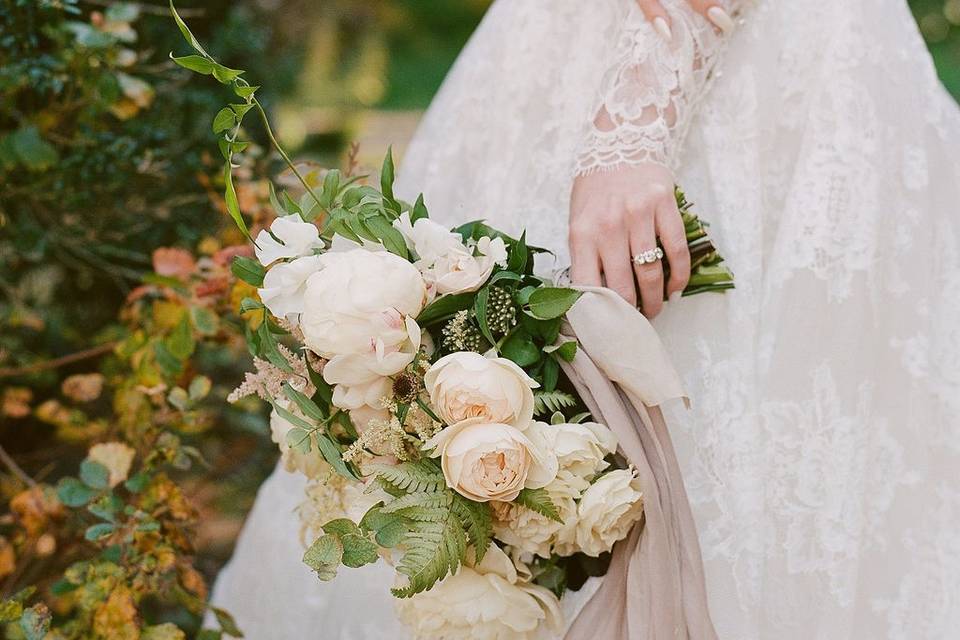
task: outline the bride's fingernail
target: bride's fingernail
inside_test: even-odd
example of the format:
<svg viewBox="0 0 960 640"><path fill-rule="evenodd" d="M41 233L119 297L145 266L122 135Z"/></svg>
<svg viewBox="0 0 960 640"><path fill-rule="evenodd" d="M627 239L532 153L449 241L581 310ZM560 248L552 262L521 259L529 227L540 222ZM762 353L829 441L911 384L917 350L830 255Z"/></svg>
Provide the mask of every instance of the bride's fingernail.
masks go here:
<svg viewBox="0 0 960 640"><path fill-rule="evenodd" d="M663 17L656 17L653 21L653 25L657 32L665 39L669 41L672 40L672 32L668 23Z"/></svg>
<svg viewBox="0 0 960 640"><path fill-rule="evenodd" d="M725 33L731 32L734 28L734 22L728 13L722 8L718 6L713 6L707 12L707 16L710 21Z"/></svg>
<svg viewBox="0 0 960 640"><path fill-rule="evenodd" d="M682 291L673 291L675 292L671 293L668 299L668 302L673 303L674 303L680 300L682 296Z"/></svg>

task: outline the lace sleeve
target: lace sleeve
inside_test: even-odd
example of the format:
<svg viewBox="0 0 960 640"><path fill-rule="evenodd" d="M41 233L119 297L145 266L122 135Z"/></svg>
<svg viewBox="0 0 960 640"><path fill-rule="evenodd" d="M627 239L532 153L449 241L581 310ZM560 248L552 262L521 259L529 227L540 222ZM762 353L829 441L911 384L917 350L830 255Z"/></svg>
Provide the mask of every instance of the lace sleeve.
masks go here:
<svg viewBox="0 0 960 640"><path fill-rule="evenodd" d="M627 164L655 163L674 169L685 133L700 97L704 94L722 49L726 37L705 19L690 8L685 0L665 0L664 5L671 17L672 39L668 41L655 31L636 6L631 6L618 35L614 62L603 78L597 102L577 159L576 176ZM736 2L729 0L723 5L736 16Z"/></svg>

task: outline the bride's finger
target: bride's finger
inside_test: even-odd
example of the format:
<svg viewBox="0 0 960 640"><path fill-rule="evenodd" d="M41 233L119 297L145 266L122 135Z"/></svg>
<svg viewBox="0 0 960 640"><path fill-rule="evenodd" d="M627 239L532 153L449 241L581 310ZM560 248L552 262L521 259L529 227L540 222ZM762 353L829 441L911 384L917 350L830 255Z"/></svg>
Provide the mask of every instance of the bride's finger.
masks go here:
<svg viewBox="0 0 960 640"><path fill-rule="evenodd" d="M602 286L599 255L592 245L587 243L571 234L570 246L571 256L571 262L570 277L573 284L592 286Z"/></svg>
<svg viewBox="0 0 960 640"><path fill-rule="evenodd" d="M689 0L693 9L705 17L718 28L725 33L728 33L734 29L734 21L717 0Z"/></svg>
<svg viewBox="0 0 960 640"><path fill-rule="evenodd" d="M642 303L641 309L645 316L652 318L658 314L662 308L664 292L664 278L662 260L656 260L652 262L645 262L634 259L649 251L656 251L657 247L655 231L653 220L636 225L631 231L630 252L630 259Z"/></svg>
<svg viewBox="0 0 960 640"><path fill-rule="evenodd" d="M691 269L691 260L683 221L677 208L675 199L671 197L656 211L656 231L663 246L665 257L669 265L670 273L666 291L668 297L675 293L679 293L684 290L689 280Z"/></svg>
<svg viewBox="0 0 960 640"><path fill-rule="evenodd" d="M605 237L601 250L601 261L605 286L617 293L633 306L637 306L637 292L630 260L630 246L624 234L619 233Z"/></svg>
<svg viewBox="0 0 960 640"><path fill-rule="evenodd" d="M639 7L647 19L664 39L668 40L672 40L672 35L669 16L659 0L637 0Z"/></svg>

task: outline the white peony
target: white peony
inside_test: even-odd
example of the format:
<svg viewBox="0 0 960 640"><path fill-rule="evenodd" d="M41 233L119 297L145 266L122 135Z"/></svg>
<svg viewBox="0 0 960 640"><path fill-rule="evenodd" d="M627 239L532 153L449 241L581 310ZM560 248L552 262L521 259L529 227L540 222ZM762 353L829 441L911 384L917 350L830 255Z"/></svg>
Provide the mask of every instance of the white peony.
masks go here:
<svg viewBox="0 0 960 640"><path fill-rule="evenodd" d="M616 470L602 476L583 493L578 508L578 520L576 534L576 542L581 551L590 556L597 556L612 549L616 542L626 537L634 524L639 521L643 513L643 495L638 481L631 470Z"/></svg>
<svg viewBox="0 0 960 640"><path fill-rule="evenodd" d="M319 355L330 359L339 355L372 355L387 356L398 349L398 345L410 340L410 321L420 312L426 302L426 289L422 276L412 264L392 253L353 249L348 251L328 253L320 256L321 268L308 279L304 296L304 308L301 324L307 346ZM411 360L407 361L385 376L397 372ZM416 330L418 343L420 330Z"/></svg>
<svg viewBox="0 0 960 640"><path fill-rule="evenodd" d="M556 424L536 423L538 435L542 435L546 447L557 456L559 464L559 468L575 476L589 480L610 466L603 458L616 451L617 443L616 438L607 426L595 423L568 423Z"/></svg>
<svg viewBox="0 0 960 640"><path fill-rule="evenodd" d="M513 503L499 502L493 504L494 522L494 534L497 539L519 551L534 554L547 559L554 553L564 556L576 553L577 506L576 501L581 492L569 484L558 479L550 483L546 488L552 502L557 508L561 522L556 521L528 508Z"/></svg>
<svg viewBox="0 0 960 640"><path fill-rule="evenodd" d="M483 418L489 422L508 424L522 430L526 429L533 416L534 397L532 389L540 386L512 361L497 357L490 358L473 352L458 352L444 356L431 366L424 376L425 389L429 395L431 406L448 425L472 418Z"/></svg>
<svg viewBox="0 0 960 640"><path fill-rule="evenodd" d="M287 433L294 428L293 424L279 415L277 411L273 410L270 415L271 439L278 445L281 452L281 460L285 469L289 472L299 471L309 478L318 478L329 472L330 467L319 452L315 441L311 435L311 452L303 453L293 449L287 442ZM297 412L288 400L281 399L276 402L285 409L297 415Z"/></svg>
<svg viewBox="0 0 960 640"><path fill-rule="evenodd" d="M464 566L454 575L447 577L432 589L409 598L395 600L399 619L413 629L415 637L427 640L437 639L492 640L528 640L537 636L539 628L544 625L555 633L559 633L562 626L562 615L559 602L554 594L545 588L521 581L511 560L496 545L492 545L481 562L475 566Z"/></svg>
<svg viewBox="0 0 960 640"><path fill-rule="evenodd" d="M321 268L321 256L307 256L289 262L276 264L265 274L262 288L258 289L258 293L261 300L274 316L293 320L304 311L304 298L307 280Z"/></svg>
<svg viewBox="0 0 960 640"><path fill-rule="evenodd" d="M311 255L314 249L322 248L323 243L319 235L319 230L314 224L305 222L299 215L295 214L276 218L271 225L269 231L262 229L255 239L255 252L262 265L267 266L280 259L296 258Z"/></svg>
<svg viewBox="0 0 960 640"><path fill-rule="evenodd" d="M519 430L509 425L487 422L482 417L464 421L443 429L426 444L424 448L433 449L431 457L441 457L441 466L448 486L469 499L479 502L494 500L508 502L514 500L522 489L544 487L554 479L557 473L557 459L533 443Z"/></svg>
<svg viewBox="0 0 960 640"><path fill-rule="evenodd" d="M426 218L422 218L411 224L409 215L405 213L393 224L404 236L409 247L414 250L419 258L415 264L420 269L432 295L445 295L476 291L489 279L495 266L506 262L508 256L505 243L499 238L482 237L477 243L475 252L463 243L461 236Z"/></svg>

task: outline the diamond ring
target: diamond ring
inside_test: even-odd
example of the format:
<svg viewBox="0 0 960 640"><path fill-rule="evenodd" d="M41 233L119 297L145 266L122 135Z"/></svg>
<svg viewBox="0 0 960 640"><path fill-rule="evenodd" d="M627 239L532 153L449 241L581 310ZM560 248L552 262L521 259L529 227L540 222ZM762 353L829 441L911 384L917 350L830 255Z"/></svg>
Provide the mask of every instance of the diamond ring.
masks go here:
<svg viewBox="0 0 960 640"><path fill-rule="evenodd" d="M660 260L664 257L664 252L659 246L657 248L641 252L632 258L633 263L637 265L649 264L654 263Z"/></svg>

